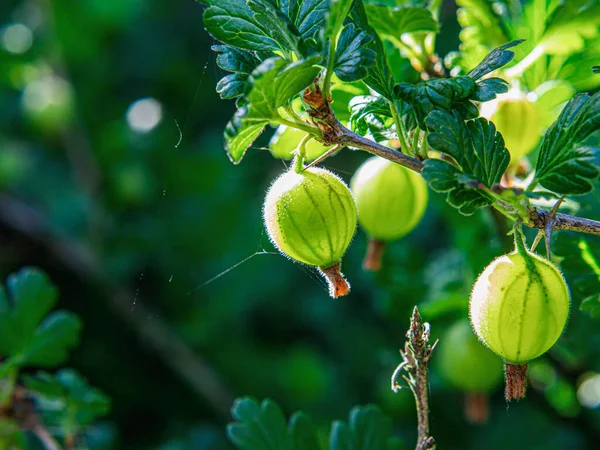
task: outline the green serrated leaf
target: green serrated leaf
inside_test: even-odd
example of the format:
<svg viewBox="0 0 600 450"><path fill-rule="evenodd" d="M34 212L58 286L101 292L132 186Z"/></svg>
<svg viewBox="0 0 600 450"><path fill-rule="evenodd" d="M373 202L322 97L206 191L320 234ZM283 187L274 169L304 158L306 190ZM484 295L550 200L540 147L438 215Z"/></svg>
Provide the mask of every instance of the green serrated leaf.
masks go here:
<svg viewBox="0 0 600 450"><path fill-rule="evenodd" d="M363 136L370 135L377 142L383 141L396 138L397 134L392 128L394 124L389 102L384 98L380 96L369 96L357 96L351 100L350 105L351 112L350 123L351 130Z"/></svg>
<svg viewBox="0 0 600 450"><path fill-rule="evenodd" d="M218 66L222 69L233 73L225 76L217 84L216 89L222 99L233 99L241 97L249 91L251 85L248 79L253 70L259 65L261 61L254 52L249 51L226 45L216 45L211 48L218 53L216 61Z"/></svg>
<svg viewBox="0 0 600 450"><path fill-rule="evenodd" d="M580 300L579 309L587 313L594 318L600 318L600 280L600 241L594 237L584 237L579 234L571 233L564 233L553 245L552 252L560 257L562 271L568 282L574 305Z"/></svg>
<svg viewBox="0 0 600 450"><path fill-rule="evenodd" d="M384 415L376 406L372 405L353 408L350 413L348 425L341 422L335 422L332 426L330 438L330 450L382 450L386 449L391 439L392 427L391 420Z"/></svg>
<svg viewBox="0 0 600 450"><path fill-rule="evenodd" d="M564 108L556 122L550 127L543 138L537 162L534 181L538 182L544 187L557 193L570 195L581 194L591 191L593 187L591 181L599 175L598 148L585 146L584 141L594 132L600 129L600 93L590 97L586 94L580 94L574 97Z"/></svg>
<svg viewBox="0 0 600 450"><path fill-rule="evenodd" d="M508 91L508 85L506 81L502 79L498 78L487 78L476 83L476 87L473 93L469 99L480 102L486 102L495 99L497 95L505 93Z"/></svg>
<svg viewBox="0 0 600 450"><path fill-rule="evenodd" d="M286 47L279 43L271 33L267 24L256 20L254 14L247 4L245 0L201 0L210 6L203 13L203 23L209 33L218 40L227 44L249 50L262 51L289 51Z"/></svg>
<svg viewBox="0 0 600 450"><path fill-rule="evenodd" d="M331 106L336 116L342 123L346 123L350 118L350 110L349 105L356 96L365 95L369 93L369 89L363 82L345 83L335 79L335 75L334 78L331 89L332 99Z"/></svg>
<svg viewBox="0 0 600 450"><path fill-rule="evenodd" d="M329 0L329 8L327 16L327 21L325 31L325 38L334 39L337 35L350 11L354 0Z"/></svg>
<svg viewBox="0 0 600 450"><path fill-rule="evenodd" d="M410 6L405 5L397 7L367 4L365 8L369 22L379 35L396 43L400 43L401 36L406 33L421 32L438 32L438 25L433 17L430 10L424 7Z"/></svg>
<svg viewBox="0 0 600 450"><path fill-rule="evenodd" d="M516 45L521 41L514 41L495 49L486 56L482 62L465 76L461 76L445 79L433 79L422 81L416 84L402 83L397 84L394 89L395 97L411 105L418 125L422 130L426 130L425 119L433 111L438 110L459 112L464 121L479 116L479 110L473 102L485 102L493 99L499 94L507 92L507 84L504 80L497 78L480 79L484 76L504 65L514 57L513 52L507 49Z"/></svg>
<svg viewBox="0 0 600 450"><path fill-rule="evenodd" d="M284 450L293 450L293 444L292 437L287 427L283 414L277 405L270 400L264 400L260 406L253 398L246 397L235 400L232 410L232 417L239 422L228 425L227 432L229 439L239 448L243 450L269 450L273 449Z"/></svg>
<svg viewBox="0 0 600 450"><path fill-rule="evenodd" d="M458 168L447 162L435 159L427 159L421 174L428 183L431 189L436 192L446 194L446 200L450 205L459 210L461 214L466 216L471 215L479 208L488 205L492 203L478 191L467 187L461 180L462 173Z"/></svg>
<svg viewBox="0 0 600 450"><path fill-rule="evenodd" d="M394 98L394 82L393 75L388 63L384 47L382 41L374 30L371 27L368 32L372 38L372 40L368 47L370 49L376 54L375 64L368 67L367 71L367 75L363 80L364 83L372 89L387 99L392 101Z"/></svg>
<svg viewBox="0 0 600 450"><path fill-rule="evenodd" d="M314 39L317 34L324 26L328 11L328 0L281 0L280 7L282 11L290 20L300 35L304 40Z"/></svg>
<svg viewBox="0 0 600 450"><path fill-rule="evenodd" d="M288 52L292 52L299 56L301 54L298 48L299 41L299 37L292 32L292 25L287 16L282 13L270 0L246 0L247 7L254 13L253 18L256 23L260 24L263 29L269 30L270 36L276 41L280 48L284 53ZM219 4L223 3L223 0L219 0Z"/></svg>
<svg viewBox="0 0 600 450"><path fill-rule="evenodd" d="M403 82L415 84L421 80L421 74L412 66L411 61L403 56L401 50L396 47L391 41L385 41L384 44L385 51L390 68L392 72L394 81L399 84Z"/></svg>
<svg viewBox="0 0 600 450"><path fill-rule="evenodd" d="M462 28L459 36L461 43L460 47L462 63L464 68L472 67L480 61L488 53L489 49L494 48L510 40L510 36L507 27L508 18L498 13L498 9L494 9L492 2L488 0L457 0L456 2L459 7L457 14L458 21Z"/></svg>
<svg viewBox="0 0 600 450"><path fill-rule="evenodd" d="M516 46L525 41L521 39L519 40L515 40L498 47L493 50L473 69L466 75L472 78L472 79L477 80L490 73L508 64L514 57L514 52L508 49Z"/></svg>
<svg viewBox="0 0 600 450"><path fill-rule="evenodd" d="M510 156L504 145L504 141L491 122L481 118L464 122L460 113L456 111L452 113L442 110L432 111L425 121L430 132L427 139L431 148L451 157L456 165L446 161L431 159L426 161L422 174L434 191L446 194L447 202L465 215L471 215L477 208L491 204L491 200L483 194L481 190L476 189L482 184L488 188L499 182L510 162Z"/></svg>
<svg viewBox="0 0 600 450"><path fill-rule="evenodd" d="M254 70L249 78L251 88L247 98L248 104L238 110L226 127L225 134L225 148L230 158L234 164L239 163L247 150L270 122L280 117L277 109L296 96L312 82L321 69L315 66L320 60L321 56L315 56L289 64L282 59L275 57L265 60Z"/></svg>
<svg viewBox="0 0 600 450"><path fill-rule="evenodd" d="M28 375L24 377L26 388L35 395L38 401L43 405L41 409L45 415L51 416L53 423L60 423L63 430L70 434L75 434L109 412L110 408L110 400L100 391L92 386L76 371L72 369L63 369L54 374L40 371L33 376Z"/></svg>
<svg viewBox="0 0 600 450"><path fill-rule="evenodd" d="M69 351L78 343L82 325L80 319L73 314L66 312L57 312L47 315L57 302L57 290L44 273L35 268L25 268L15 274L9 276L6 283L7 287L7 293L0 287L0 356L9 357L14 365L23 366L33 365L47 367L51 367L61 364L67 359Z"/></svg>
<svg viewBox="0 0 600 450"><path fill-rule="evenodd" d="M254 120L248 116L248 107L245 106L238 109L231 120L227 124L224 132L225 148L226 152L232 163L237 164L241 161L246 152L263 131L265 127L269 124L269 120Z"/></svg>
<svg viewBox="0 0 600 450"><path fill-rule="evenodd" d="M536 45L538 50L550 55L569 55L580 51L585 47L587 39L591 39L597 36L600 32L600 5L596 2L588 2L571 1L565 2L552 14L552 17L543 36Z"/></svg>
<svg viewBox="0 0 600 450"><path fill-rule="evenodd" d="M428 142L431 148L451 156L460 166L465 174L470 175L482 183L489 187L499 182L507 168L510 161L510 156L504 145L504 141L501 135L497 133L494 124L482 118L478 118L465 123L458 113L450 113L446 111L433 111L426 120L429 131Z"/></svg>
<svg viewBox="0 0 600 450"><path fill-rule="evenodd" d="M439 110L449 111L456 110L461 105L466 108L461 110L463 119L477 117L478 113L477 109L469 100L473 95L477 88L475 81L469 77L464 76L448 79L434 79L420 82L415 85L404 83L397 84L394 89L394 97L411 105L414 111L417 122L421 129L427 130L425 121L427 117L432 111Z"/></svg>
<svg viewBox="0 0 600 450"><path fill-rule="evenodd" d="M352 443L352 438L349 429L348 425L339 421L335 421L332 425L330 436L330 450L353 450Z"/></svg>
<svg viewBox="0 0 600 450"><path fill-rule="evenodd" d="M309 416L301 412L296 412L290 419L290 426L293 442L293 446L294 450L320 450L321 446L318 437L318 431Z"/></svg>
<svg viewBox="0 0 600 450"><path fill-rule="evenodd" d="M353 23L349 23L343 29L338 40L335 54L334 71L338 78L345 82L352 82L360 80L366 76L368 67L375 64L376 57L375 53L372 49L368 48L368 44L373 40L373 37L362 30L357 29Z"/></svg>
<svg viewBox="0 0 600 450"><path fill-rule="evenodd" d="M536 98L535 102L542 117L542 125L544 129L549 128L552 123L557 119L565 103L571 99L575 95L575 90L571 84L562 80L550 80L543 83L535 89Z"/></svg>

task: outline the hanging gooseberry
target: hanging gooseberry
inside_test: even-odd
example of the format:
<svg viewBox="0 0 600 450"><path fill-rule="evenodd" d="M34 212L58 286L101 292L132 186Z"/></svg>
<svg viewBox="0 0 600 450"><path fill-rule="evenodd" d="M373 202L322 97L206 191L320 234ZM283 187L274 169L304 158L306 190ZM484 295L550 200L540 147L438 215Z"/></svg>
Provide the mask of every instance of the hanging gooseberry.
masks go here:
<svg viewBox="0 0 600 450"><path fill-rule="evenodd" d="M498 388L503 378L503 365L502 360L479 341L473 331L468 320L464 319L456 322L449 328L441 338L436 354L437 362L440 375L449 385L465 393L465 412L469 421L473 423L482 423L486 421L488 416L488 400L487 396Z"/></svg>
<svg viewBox="0 0 600 450"><path fill-rule="evenodd" d="M266 227L271 240L282 253L295 260L311 266L316 266L329 281L331 297L343 296L349 292L349 286L340 271L340 262L354 235L357 221L357 211L354 198L345 183L334 174L324 169L315 167L305 169L296 160L295 167L281 175L270 187L265 200L263 211Z"/></svg>
<svg viewBox="0 0 600 450"><path fill-rule="evenodd" d="M513 398L521 398L525 395L527 362L540 356L552 347L561 335L568 319L570 300L568 288L562 275L555 265L548 260L529 251L525 246L522 236L517 236L515 251L494 260L479 276L473 288L470 301L470 312L471 322L476 333L483 343L505 360L506 388L507 401Z"/></svg>
<svg viewBox="0 0 600 450"><path fill-rule="evenodd" d="M355 174L351 182L351 187L355 195L359 213L359 223L369 236L369 248L362 266L367 270L379 270L381 263L381 255L387 242L401 238L414 229L421 219L426 209L428 197L427 185L420 175L411 170L380 157L372 157L362 164Z"/></svg>
<svg viewBox="0 0 600 450"><path fill-rule="evenodd" d="M506 147L511 155L511 166L515 166L521 158L531 152L536 146L541 137L542 119L538 105L528 99L526 94L517 89L512 89L509 93L500 95L494 100L482 104L481 115L494 123L498 132L502 134Z"/></svg>

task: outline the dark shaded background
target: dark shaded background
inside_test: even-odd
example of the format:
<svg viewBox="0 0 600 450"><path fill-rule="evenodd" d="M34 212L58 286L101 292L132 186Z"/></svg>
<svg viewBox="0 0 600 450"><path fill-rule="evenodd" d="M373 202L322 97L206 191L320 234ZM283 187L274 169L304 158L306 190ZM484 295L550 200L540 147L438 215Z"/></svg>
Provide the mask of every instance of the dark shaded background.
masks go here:
<svg viewBox="0 0 600 450"><path fill-rule="evenodd" d="M354 287L350 297L330 300L325 284L315 272L275 254L262 229L261 207L266 187L285 167L258 144L237 168L229 163L222 146L222 129L234 110L233 103L219 100L214 88L220 74L201 20L203 7L193 1L123 0L12 0L0 2L0 28L23 22L33 33L32 47L15 54L0 46L0 277L24 265L37 265L48 271L62 290L61 306L81 314L86 325L81 345L71 363L113 399L112 414L88 435L90 443L113 440L103 448L128 449L229 449L223 433L232 399L240 395L275 398L287 413L303 408L327 428L331 419L343 419L354 404L377 402L392 418L408 449L412 447L416 425L413 399L408 391L395 395L389 389L389 376L397 364L411 308L418 303L436 338L457 318L465 316L469 288L483 266L510 247L489 210L464 219L434 195L420 229L388 248L383 271L375 276L361 272L360 263L365 247L365 236L359 232L344 262L344 271ZM567 383L556 401L548 402L545 388L532 389L528 400L507 407L499 391L492 399L492 419L486 426L473 427L462 418L462 395L445 386L435 372L432 376L432 428L441 449L599 449L600 412L581 409L574 396L578 374L600 367L590 352L582 367L562 370L545 365L541 369ZM127 122L127 111L138 99L155 98L162 107L162 120L147 133L135 132ZM442 13L441 55L458 47L455 5L448 1ZM366 155L348 151L325 164L347 180ZM599 324L575 312L566 338L567 352L570 333L597 330ZM588 335L587 346L599 346L598 335Z"/></svg>

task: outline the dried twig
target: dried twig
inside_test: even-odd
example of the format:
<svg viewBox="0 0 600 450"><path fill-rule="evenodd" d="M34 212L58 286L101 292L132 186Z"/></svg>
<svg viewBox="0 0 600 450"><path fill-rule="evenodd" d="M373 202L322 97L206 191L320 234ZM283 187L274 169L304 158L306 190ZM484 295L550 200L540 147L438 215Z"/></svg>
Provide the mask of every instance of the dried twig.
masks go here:
<svg viewBox="0 0 600 450"><path fill-rule="evenodd" d="M429 324L423 322L416 306L411 317L410 327L406 335L407 339L404 350L400 350L403 360L392 376L392 389L396 392L401 388L396 379L401 371L406 372L402 376L407 383L415 398L418 420L418 438L415 450L432 450L436 447L434 438L429 434L429 418L427 370L427 365L437 342L432 345L428 344L430 332Z"/></svg>

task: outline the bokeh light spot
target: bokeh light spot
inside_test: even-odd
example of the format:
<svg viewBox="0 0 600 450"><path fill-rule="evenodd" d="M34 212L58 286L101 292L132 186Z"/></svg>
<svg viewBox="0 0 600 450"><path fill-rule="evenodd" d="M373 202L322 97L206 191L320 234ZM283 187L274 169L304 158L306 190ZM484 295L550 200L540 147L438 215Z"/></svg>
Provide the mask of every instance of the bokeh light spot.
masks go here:
<svg viewBox="0 0 600 450"><path fill-rule="evenodd" d="M577 392L577 396L581 405L588 408L596 408L600 407L600 374L595 374L590 377L584 380L579 387Z"/></svg>
<svg viewBox="0 0 600 450"><path fill-rule="evenodd" d="M22 54L29 50L33 43L33 34L30 28L20 23L16 23L6 27L3 31L2 36L2 43L4 47L9 53L16 54Z"/></svg>
<svg viewBox="0 0 600 450"><path fill-rule="evenodd" d="M56 105L62 105L70 100L71 92L71 87L66 81L59 77L53 75L49 75L38 78L32 81L27 84L23 93L23 101L24 107L28 110L36 112L42 111L51 106Z"/></svg>
<svg viewBox="0 0 600 450"><path fill-rule="evenodd" d="M156 127L162 119L162 104L155 99L151 98L145 98L133 102L129 107L126 114L127 121L130 128L136 132L147 133Z"/></svg>

